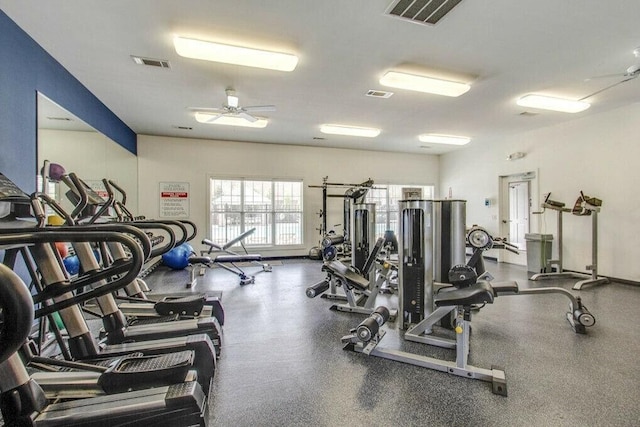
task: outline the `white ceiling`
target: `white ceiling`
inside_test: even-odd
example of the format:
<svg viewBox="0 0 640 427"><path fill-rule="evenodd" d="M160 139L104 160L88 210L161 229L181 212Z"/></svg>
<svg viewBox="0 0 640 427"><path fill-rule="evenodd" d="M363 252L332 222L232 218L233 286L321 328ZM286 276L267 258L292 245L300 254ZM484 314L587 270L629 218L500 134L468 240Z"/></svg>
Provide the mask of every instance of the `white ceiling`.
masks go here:
<svg viewBox="0 0 640 427"><path fill-rule="evenodd" d="M632 52L640 43L640 0L551 0L525 1L501 0L464 0L434 26L419 25L385 14L393 0L109 0L0 0L0 8L138 134L336 147L433 154L462 149L419 143L417 135L429 132L470 136L474 145L487 145L497 137L559 123L640 101L640 79L624 83L591 98L592 108L574 115L546 111L534 116L519 115L525 110L514 103L517 98L531 92L579 99L622 79L617 77L586 80L590 77L622 72L640 61ZM297 53L300 59L297 68L291 73L255 69L182 58L176 54L171 39L176 35ZM382 87L377 80L386 71L401 64L411 64L474 76L471 90L457 99ZM219 107L225 100L224 89L234 87L242 105L276 104L277 111L262 114L271 120L265 130L198 124L187 107ZM318 129L323 122L382 128L380 136L374 139L322 135ZM169 60L170 70L136 65L130 55ZM369 88L396 92L389 100L364 96ZM193 127L181 131L175 126Z"/></svg>

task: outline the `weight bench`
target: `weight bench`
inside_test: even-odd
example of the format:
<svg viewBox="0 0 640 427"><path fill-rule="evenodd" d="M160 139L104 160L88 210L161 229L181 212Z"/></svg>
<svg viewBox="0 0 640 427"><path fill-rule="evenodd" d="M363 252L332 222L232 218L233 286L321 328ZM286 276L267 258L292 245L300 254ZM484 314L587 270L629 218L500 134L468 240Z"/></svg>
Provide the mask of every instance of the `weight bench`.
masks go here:
<svg viewBox="0 0 640 427"><path fill-rule="evenodd" d="M255 282L255 275L248 276L236 263L243 262L257 262L261 261L261 255L257 254L244 254L246 255L238 254L222 254L224 255L219 255L212 261L217 265L232 273L236 274L240 279L240 285L250 284ZM271 272L271 269L265 270L263 264L263 271ZM230 268L227 264L231 264Z"/></svg>
<svg viewBox="0 0 640 427"><path fill-rule="evenodd" d="M223 245L219 245L208 239L203 239L201 243L210 247L207 251L201 251L201 255L214 255L213 258L206 256L200 258L208 258L210 262L236 275L240 278L240 285L255 283L255 275L247 275L237 263L244 262L252 263L261 267L263 272L272 272L272 267L270 264L261 262L262 258L260 254L249 254L244 245L243 240L256 231L254 227L227 242ZM241 245L245 253L238 253L230 250L230 248L239 243Z"/></svg>

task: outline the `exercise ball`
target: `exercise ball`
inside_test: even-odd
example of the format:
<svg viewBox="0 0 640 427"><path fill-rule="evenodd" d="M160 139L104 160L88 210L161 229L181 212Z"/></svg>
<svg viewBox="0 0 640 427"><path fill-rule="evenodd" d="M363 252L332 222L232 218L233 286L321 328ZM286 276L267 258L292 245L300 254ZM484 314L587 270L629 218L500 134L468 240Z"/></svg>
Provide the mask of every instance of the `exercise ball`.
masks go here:
<svg viewBox="0 0 640 427"><path fill-rule="evenodd" d="M63 259L63 263L65 268L70 275L75 275L79 273L80 267L80 263L78 257L75 255L71 256L69 256Z"/></svg>
<svg viewBox="0 0 640 427"><path fill-rule="evenodd" d="M55 246L61 258L64 259L68 254L68 248L66 244L67 243L59 242L55 242Z"/></svg>
<svg viewBox="0 0 640 427"><path fill-rule="evenodd" d="M64 176L66 172L64 167L59 164L55 163L50 163L49 166L49 179L53 181L59 181Z"/></svg>
<svg viewBox="0 0 640 427"><path fill-rule="evenodd" d="M180 246L174 248L162 255L163 264L174 270L181 270L187 267L190 254L181 244Z"/></svg>
<svg viewBox="0 0 640 427"><path fill-rule="evenodd" d="M188 256L194 255L197 253L193 250L195 249L188 243L182 243L184 244L180 245L186 251Z"/></svg>
<svg viewBox="0 0 640 427"><path fill-rule="evenodd" d="M47 224L53 226L60 226L65 224L65 220L61 216L55 215L49 215L47 218Z"/></svg>
<svg viewBox="0 0 640 427"><path fill-rule="evenodd" d="M53 321L58 329L59 330L65 330L66 328L64 323L58 312L54 312L53 311L52 316Z"/></svg>

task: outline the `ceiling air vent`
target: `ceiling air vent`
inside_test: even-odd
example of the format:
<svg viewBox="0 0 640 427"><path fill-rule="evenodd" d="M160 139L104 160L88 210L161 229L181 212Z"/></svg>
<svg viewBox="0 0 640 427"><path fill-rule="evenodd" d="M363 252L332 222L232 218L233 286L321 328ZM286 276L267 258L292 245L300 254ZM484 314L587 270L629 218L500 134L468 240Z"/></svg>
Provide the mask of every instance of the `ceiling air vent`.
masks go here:
<svg viewBox="0 0 640 427"><path fill-rule="evenodd" d="M393 94L393 92L390 92L378 90L368 90L366 94L366 96L382 98L390 98Z"/></svg>
<svg viewBox="0 0 640 427"><path fill-rule="evenodd" d="M169 60L165 60L150 58L140 57L131 55L131 57L136 64L149 66L161 68L170 68Z"/></svg>
<svg viewBox="0 0 640 427"><path fill-rule="evenodd" d="M71 118L63 117L47 117L48 120L59 121L72 121L72 119Z"/></svg>
<svg viewBox="0 0 640 427"><path fill-rule="evenodd" d="M419 23L434 25L455 7L455 6L463 0L395 0L388 9L388 14L392 15Z"/></svg>

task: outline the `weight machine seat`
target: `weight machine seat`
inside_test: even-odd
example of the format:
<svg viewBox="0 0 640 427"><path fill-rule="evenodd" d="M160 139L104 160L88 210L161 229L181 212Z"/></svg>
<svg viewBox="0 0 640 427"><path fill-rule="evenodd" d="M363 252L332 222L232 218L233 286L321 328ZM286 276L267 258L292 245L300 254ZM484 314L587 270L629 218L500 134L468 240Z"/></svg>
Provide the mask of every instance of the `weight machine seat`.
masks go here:
<svg viewBox="0 0 640 427"><path fill-rule="evenodd" d="M474 284L464 288L460 288L449 291L439 293L434 298L435 305L439 307L444 306L469 306L477 304L491 304L494 300L494 291L491 284L487 281L479 281Z"/></svg>
<svg viewBox="0 0 640 427"><path fill-rule="evenodd" d="M259 261L262 259L260 254L255 254L233 255L228 255L219 255L213 260L214 262L223 263L244 262L248 262Z"/></svg>
<svg viewBox="0 0 640 427"><path fill-rule="evenodd" d="M351 269L340 261L330 261L324 263L322 270L339 277L339 278L344 279L347 284L360 290L364 290L368 289L369 285L369 281L361 275Z"/></svg>
<svg viewBox="0 0 640 427"><path fill-rule="evenodd" d="M213 260L209 257L202 256L200 257L196 256L192 256L188 258L188 262L190 265L194 265L201 264L209 266L212 264Z"/></svg>

